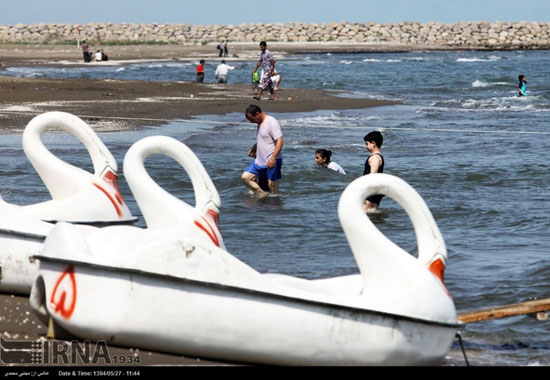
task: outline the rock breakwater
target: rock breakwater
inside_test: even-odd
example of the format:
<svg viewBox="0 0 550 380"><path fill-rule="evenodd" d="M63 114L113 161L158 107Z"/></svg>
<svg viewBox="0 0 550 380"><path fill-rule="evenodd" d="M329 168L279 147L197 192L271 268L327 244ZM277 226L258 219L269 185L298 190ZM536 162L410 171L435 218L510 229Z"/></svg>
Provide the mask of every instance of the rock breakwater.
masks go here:
<svg viewBox="0 0 550 380"><path fill-rule="evenodd" d="M227 40L231 42L251 42L263 40L274 42L321 42L326 41L372 45L422 46L428 48L469 49L550 49L550 22L493 22L481 21L446 24L441 22L420 23L416 22L402 22L390 24L335 22L326 24L290 23L223 25L213 25L110 23L66 24L0 25L0 43L67 43L85 39L105 43L160 43L183 44L207 44Z"/></svg>

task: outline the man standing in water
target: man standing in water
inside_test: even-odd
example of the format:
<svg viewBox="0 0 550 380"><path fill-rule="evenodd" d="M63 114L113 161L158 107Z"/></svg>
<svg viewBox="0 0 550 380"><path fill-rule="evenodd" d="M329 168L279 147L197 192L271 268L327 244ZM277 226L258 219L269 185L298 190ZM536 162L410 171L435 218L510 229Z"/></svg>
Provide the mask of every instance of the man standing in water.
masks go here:
<svg viewBox="0 0 550 380"><path fill-rule="evenodd" d="M267 45L265 41L260 42L261 55L259 60L253 71L253 75L261 65L263 70L259 85L259 91L258 95L253 98L260 101L262 94L265 89L269 90L271 94L271 100L275 100L275 96L273 87L273 83L271 78L274 74L275 70L275 62L272 53L267 49Z"/></svg>
<svg viewBox="0 0 550 380"><path fill-rule="evenodd" d="M261 198L270 194L262 190L256 181L267 178L269 189L271 194L276 195L279 193L279 180L281 179L283 136L280 125L275 118L266 114L256 105L250 105L245 112L246 118L252 123L256 123L258 127L257 132L257 142L248 152L249 157L254 157L255 151L255 159L245 170L241 175L241 179L250 190L252 194L256 194Z"/></svg>

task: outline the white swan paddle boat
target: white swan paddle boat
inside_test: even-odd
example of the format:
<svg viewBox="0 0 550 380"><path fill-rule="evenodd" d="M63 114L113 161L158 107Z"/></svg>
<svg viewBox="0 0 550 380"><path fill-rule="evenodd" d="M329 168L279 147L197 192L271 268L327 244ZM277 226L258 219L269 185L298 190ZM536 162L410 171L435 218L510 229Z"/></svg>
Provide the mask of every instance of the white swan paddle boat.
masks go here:
<svg viewBox="0 0 550 380"><path fill-rule="evenodd" d="M25 128L22 139L25 154L46 186L51 196L51 200L34 204L24 205L10 204L0 197L0 291L28 294L39 266L31 257L40 252L44 240L56 221L64 221L85 224L133 223L136 219L132 215L118 189L117 176L117 163L111 153L91 128L81 119L71 114L62 112L48 112L33 118ZM48 128L59 128L76 136L86 147L92 160L94 170L93 174L69 164L56 157L44 146L41 137Z"/></svg>
<svg viewBox="0 0 550 380"><path fill-rule="evenodd" d="M40 268L30 296L30 304L40 318L50 323L57 335L104 341L110 344L239 362L286 365L430 365L442 360L450 348L459 325L453 301L442 282L447 255L444 241L430 212L420 195L403 180L385 173L359 177L344 190L339 203L339 217L358 265L360 274L319 280L307 280L284 275L262 274L224 250L216 220L220 203L217 192L197 158L183 144L166 137L155 136L140 140L129 149L124 162L124 174L147 222L146 230L131 226L112 226L83 231L68 223L58 223L46 240L40 259ZM411 219L417 236L419 257L415 258L387 239L371 222L363 209L364 198L375 193L385 194L401 204ZM143 167L143 159L153 153L164 153L173 157L186 169L193 184L197 204L194 208L168 194L150 179Z"/></svg>

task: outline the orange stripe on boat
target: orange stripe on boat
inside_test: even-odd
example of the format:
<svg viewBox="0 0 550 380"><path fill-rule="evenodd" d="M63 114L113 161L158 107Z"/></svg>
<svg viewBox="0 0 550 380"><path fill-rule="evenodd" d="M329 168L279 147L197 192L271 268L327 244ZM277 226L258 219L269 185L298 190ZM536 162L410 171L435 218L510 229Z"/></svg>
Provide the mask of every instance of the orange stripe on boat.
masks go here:
<svg viewBox="0 0 550 380"><path fill-rule="evenodd" d="M115 197L119 204L124 204L124 200L119 190L118 183L118 176L113 172L109 170L110 171L107 171L103 177L104 180L111 183L113 186L115 190Z"/></svg>
<svg viewBox="0 0 550 380"><path fill-rule="evenodd" d="M444 275L445 265L441 259L437 259L429 265L428 270L433 274L439 279L444 290L446 294L450 297L451 297L450 293L449 292L446 288L444 284Z"/></svg>
<svg viewBox="0 0 550 380"><path fill-rule="evenodd" d="M122 211L117 203L117 200L113 198L113 196L103 188L99 185L95 183L92 184L97 187L100 190L106 195L113 205L119 217L122 217L123 215Z"/></svg>
<svg viewBox="0 0 550 380"><path fill-rule="evenodd" d="M196 221L194 223L207 234L216 246L220 247L220 244L218 239L215 233L213 228L210 225L207 220L203 218L203 219L206 223L210 229L210 231L207 230L200 222Z"/></svg>
<svg viewBox="0 0 550 380"><path fill-rule="evenodd" d="M430 264L428 269L437 277L440 279L443 284L444 280L444 274L445 266L441 259L436 260Z"/></svg>

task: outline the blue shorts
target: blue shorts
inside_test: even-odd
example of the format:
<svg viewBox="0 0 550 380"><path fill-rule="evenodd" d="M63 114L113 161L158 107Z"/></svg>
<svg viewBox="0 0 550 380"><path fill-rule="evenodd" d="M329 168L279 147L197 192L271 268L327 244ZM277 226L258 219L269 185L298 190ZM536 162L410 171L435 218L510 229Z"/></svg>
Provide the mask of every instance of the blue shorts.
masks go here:
<svg viewBox="0 0 550 380"><path fill-rule="evenodd" d="M263 166L257 165L254 160L245 170L245 172L249 172L259 177L258 178L267 178L272 181L278 180L282 178L281 170L282 166L282 158L276 158L275 168L268 168L267 166Z"/></svg>

